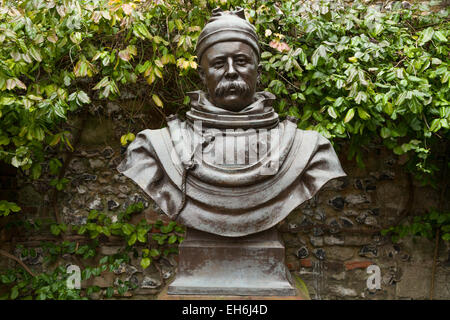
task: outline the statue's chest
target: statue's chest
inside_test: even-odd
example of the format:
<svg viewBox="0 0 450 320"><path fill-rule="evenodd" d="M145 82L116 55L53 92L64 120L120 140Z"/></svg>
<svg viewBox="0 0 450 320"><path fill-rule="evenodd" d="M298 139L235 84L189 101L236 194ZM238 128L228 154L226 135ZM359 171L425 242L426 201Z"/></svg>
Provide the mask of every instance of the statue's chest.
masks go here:
<svg viewBox="0 0 450 320"><path fill-rule="evenodd" d="M188 147L193 152L196 163L212 165L226 169L238 168L253 165L260 161L275 151L280 144L281 133L279 128L270 130L206 130L200 134L195 132L191 137Z"/></svg>

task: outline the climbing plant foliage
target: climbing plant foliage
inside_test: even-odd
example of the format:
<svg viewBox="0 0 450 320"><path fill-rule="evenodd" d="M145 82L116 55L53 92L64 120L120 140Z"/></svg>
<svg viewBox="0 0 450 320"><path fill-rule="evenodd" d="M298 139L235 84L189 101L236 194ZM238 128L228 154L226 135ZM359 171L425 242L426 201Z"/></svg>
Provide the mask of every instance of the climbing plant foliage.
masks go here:
<svg viewBox="0 0 450 320"><path fill-rule="evenodd" d="M427 161L448 137L450 110L448 99L449 95L448 37L449 33L448 9L432 13L426 6L403 9L400 3L385 12L357 2L350 6L342 6L337 2L306 5L296 1L266 2L240 1L62 1L27 0L23 1L5 1L0 8L0 159L26 172L35 179L41 175L46 148L71 147L70 132L61 130L60 124L67 121L74 113L90 104L120 98L122 88L144 86L148 103L157 108L172 110L187 103L186 91L199 87L196 71L197 63L194 51L196 40L213 7L222 5L225 9L241 6L245 8L248 19L257 27L262 49L262 88L274 92L279 98L276 106L281 115L292 115L300 118L300 128L316 130L330 139L345 139L351 142L350 156L362 164L361 145L380 140L396 154L408 154L416 168L431 175L436 168ZM122 138L125 145L133 135Z"/></svg>
<svg viewBox="0 0 450 320"><path fill-rule="evenodd" d="M120 100L124 91L139 93L137 97L162 114L187 111L189 101L185 92L201 88L194 49L197 39L213 8L219 6L225 9L243 7L248 20L254 24L259 35L262 52L260 89L271 91L278 97L275 107L281 116L296 116L299 120L299 128L317 131L334 142L349 142L348 156L364 166L363 149L372 144L383 144L395 154L405 158L406 167L423 181L438 187L440 171L449 161L442 157L448 144L450 113L449 24L448 9L431 9L423 4L407 6L397 1L391 8L380 8L358 2L344 5L337 1L306 2L290 1L194 0L190 1L170 0L147 1L111 0L31 0L13 1L3 0L0 6L0 160L17 168L31 179L38 179L44 174L53 176L49 184L60 191L69 181L59 174L63 163L50 155L63 151L73 151L73 133L64 125L92 104L103 105L112 100ZM50 224L51 232L56 235L71 231L94 238L114 234L123 237L129 247L144 243L153 226L143 224L133 225L125 221L113 222L103 213L91 212L86 225L74 231L61 224ZM79 292L59 291L58 286L41 289L51 282L45 277L34 280L22 270L22 280L13 286L9 297L54 298L79 298ZM152 237L160 244L179 242L179 233L168 234L177 226L167 226L171 230ZM0 217L20 211L19 206L3 198L0 202ZM141 266L146 268L160 252L144 247ZM0 278L4 284L14 284L20 276L12 271ZM71 243L53 250L57 254L70 249L72 254L77 252ZM135 131L122 135L121 144L125 145L134 139ZM56 269L49 277L58 278L61 270Z"/></svg>

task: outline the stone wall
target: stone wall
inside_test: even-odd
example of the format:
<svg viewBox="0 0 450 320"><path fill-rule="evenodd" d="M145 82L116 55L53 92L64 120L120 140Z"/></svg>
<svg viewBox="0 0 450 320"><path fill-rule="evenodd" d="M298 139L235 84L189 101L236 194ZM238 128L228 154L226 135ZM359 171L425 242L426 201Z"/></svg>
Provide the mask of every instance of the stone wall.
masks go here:
<svg viewBox="0 0 450 320"><path fill-rule="evenodd" d="M312 199L293 212L280 227L287 247L287 262L289 269L306 283L312 299L425 299L429 297L435 242L430 240L405 238L397 243L392 243L389 237L382 237L378 231L392 225L407 214L418 215L425 213L430 208L438 206L439 193L432 189L421 187L406 174L402 167L404 159L399 159L383 148L372 147L368 151L369 156L365 159L367 167L362 169L341 157L342 164L348 176L331 182ZM450 299L450 246L441 241L435 281L434 299ZM369 275L366 268L371 265L379 266L381 273L381 290L368 290L366 283ZM340 154L344 155L345 151L341 150Z"/></svg>
<svg viewBox="0 0 450 320"><path fill-rule="evenodd" d="M393 224L407 212L411 215L421 214L430 208L438 206L439 196L433 189L420 186L409 177L402 168L406 159L396 157L382 147L370 146L366 149L365 168L359 168L353 160L346 160L346 148L343 144L338 150L344 170L349 176L329 182L315 197L299 207L277 226L286 245L286 262L291 273L304 281L312 299L420 299L429 297L434 249L434 242L421 239L414 241L408 237L394 245L389 238L380 235L379 230ZM80 137L75 151L72 155L63 154L61 159L71 160L65 171L65 177L71 181L65 190L59 194L55 205L63 221L70 224L79 225L85 223L90 209L102 210L113 216L120 210L135 202L144 202L145 210L133 219L139 221L142 217L151 222L160 219L168 221L158 207L130 180L118 173L115 168L122 159L123 147L119 145L120 136L130 131L136 133L145 128L159 128L162 122L162 116L148 117L148 109L128 109L110 103L106 106L93 107L90 114L74 120L70 125L81 130L73 135ZM121 279L136 283L138 288L127 294L127 299L153 299L176 273L177 255L170 255L155 262L143 271L136 259L111 273L105 272L90 283L106 288ZM13 183L10 176L3 174L3 192L15 190L24 215L31 221L37 218L54 218L52 193L45 175L39 180L31 183L19 177ZM450 268L449 245L441 241L437 264L434 296L438 299L450 299ZM0 248L14 252L15 245L21 244L27 247L37 247L41 241L55 239L52 235L30 230L25 234L12 234L2 230ZM377 265L382 273L381 290L367 290L366 281L369 275L365 269L370 265ZM122 243L112 237L103 240L99 250L102 255L115 253L122 247ZM24 261L37 271L44 269L39 249L38 256ZM15 262L1 258L0 266L14 266ZM63 263L76 263L69 254L63 257ZM101 292L95 297L102 298Z"/></svg>

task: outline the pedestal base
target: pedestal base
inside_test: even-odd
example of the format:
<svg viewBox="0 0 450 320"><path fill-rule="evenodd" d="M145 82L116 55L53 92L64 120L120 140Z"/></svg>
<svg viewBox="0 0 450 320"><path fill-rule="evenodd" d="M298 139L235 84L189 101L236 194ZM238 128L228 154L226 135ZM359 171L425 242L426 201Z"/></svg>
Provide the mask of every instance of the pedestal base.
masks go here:
<svg viewBox="0 0 450 320"><path fill-rule="evenodd" d="M235 300L267 300L309 300L311 299L305 296L298 290L295 296L261 296L255 295L251 296L225 295L186 295L168 294L168 287L166 286L158 295L155 300L210 300L222 301Z"/></svg>
<svg viewBox="0 0 450 320"><path fill-rule="evenodd" d="M178 270L175 280L168 286L168 295L221 295L244 296L295 296L297 292L292 284L292 280L284 262L285 252L284 247L279 238L276 230L273 228L263 232L243 237L233 238L214 235L188 228L186 238L179 247L179 263Z"/></svg>

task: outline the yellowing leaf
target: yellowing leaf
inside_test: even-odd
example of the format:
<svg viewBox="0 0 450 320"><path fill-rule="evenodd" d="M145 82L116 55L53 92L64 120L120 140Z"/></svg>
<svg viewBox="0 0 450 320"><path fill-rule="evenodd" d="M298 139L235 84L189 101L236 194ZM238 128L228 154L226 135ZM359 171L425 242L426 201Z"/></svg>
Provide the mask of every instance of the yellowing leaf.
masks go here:
<svg viewBox="0 0 450 320"><path fill-rule="evenodd" d="M128 62L130 59L130 55L128 50L126 48L125 50L121 50L118 55L121 59Z"/></svg>
<svg viewBox="0 0 450 320"><path fill-rule="evenodd" d="M180 19L176 19L175 22L175 24L178 30L182 30L184 29L182 21Z"/></svg>
<svg viewBox="0 0 450 320"><path fill-rule="evenodd" d="M201 31L201 27L199 26L191 26L193 27L189 27L188 30L190 32L194 32Z"/></svg>
<svg viewBox="0 0 450 320"><path fill-rule="evenodd" d="M153 73L153 67L152 65L148 65L150 66L145 70L144 77L148 77L149 75Z"/></svg>
<svg viewBox="0 0 450 320"><path fill-rule="evenodd" d="M101 11L101 15L107 20L111 20L111 17L109 12L105 10L106 11Z"/></svg>
<svg viewBox="0 0 450 320"><path fill-rule="evenodd" d="M154 74L160 78L162 79L163 76L162 75L161 71L157 68L154 69Z"/></svg>
<svg viewBox="0 0 450 320"><path fill-rule="evenodd" d="M161 58L161 61L163 65L164 65L170 62L169 55L167 54L165 55Z"/></svg>
<svg viewBox="0 0 450 320"><path fill-rule="evenodd" d="M334 119L338 118L337 117L336 113L334 108L330 106L327 111L328 111L328 114Z"/></svg>
<svg viewBox="0 0 450 320"><path fill-rule="evenodd" d="M39 52L35 47L31 47L29 51L28 51L33 58L35 60L39 62L43 61L42 60L41 54Z"/></svg>
<svg viewBox="0 0 450 320"><path fill-rule="evenodd" d="M155 73L153 72L145 79L147 79L147 83L150 84L151 84L156 80Z"/></svg>
<svg viewBox="0 0 450 320"><path fill-rule="evenodd" d="M129 4L122 4L122 8L124 12L126 15L130 15L132 13L133 7Z"/></svg>
<svg viewBox="0 0 450 320"><path fill-rule="evenodd" d="M132 142L135 138L135 135L132 133L128 133L126 134L121 136L120 140L122 145L125 146L128 142Z"/></svg>
<svg viewBox="0 0 450 320"><path fill-rule="evenodd" d="M344 119L344 123L347 123L351 121L354 116L355 112L354 108L353 108L349 110L348 111Z"/></svg>
<svg viewBox="0 0 450 320"><path fill-rule="evenodd" d="M54 146L60 142L61 138L61 134L55 134L49 144L50 146Z"/></svg>
<svg viewBox="0 0 450 320"><path fill-rule="evenodd" d="M58 35L57 37L56 33L52 32L54 33L51 33L51 34L47 36L47 39L49 42L56 43L58 39Z"/></svg>
<svg viewBox="0 0 450 320"><path fill-rule="evenodd" d="M160 67L158 68L163 68L164 66L162 62L158 59L157 58L154 62L156 66Z"/></svg>
<svg viewBox="0 0 450 320"><path fill-rule="evenodd" d="M25 90L27 89L26 85L21 81L19 79L15 79L16 85L16 86Z"/></svg>
<svg viewBox="0 0 450 320"><path fill-rule="evenodd" d="M157 96L159 95L153 94L152 97L153 100L158 107L163 107L163 103L159 97Z"/></svg>
<svg viewBox="0 0 450 320"><path fill-rule="evenodd" d="M189 63L191 68L196 69L197 69L197 63L194 61L190 61Z"/></svg>

